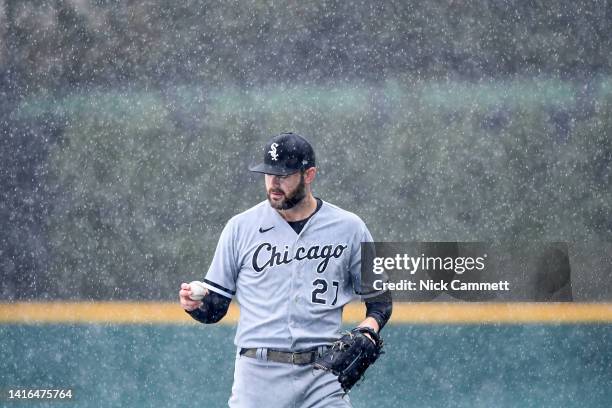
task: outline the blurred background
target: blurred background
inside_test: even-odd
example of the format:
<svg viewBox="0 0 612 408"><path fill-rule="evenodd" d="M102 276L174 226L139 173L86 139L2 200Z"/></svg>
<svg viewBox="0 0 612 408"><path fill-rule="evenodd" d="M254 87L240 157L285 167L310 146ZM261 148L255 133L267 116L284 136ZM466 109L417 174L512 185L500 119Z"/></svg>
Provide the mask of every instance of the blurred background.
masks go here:
<svg viewBox="0 0 612 408"><path fill-rule="evenodd" d="M292 130L308 137L319 151L320 174L315 186L316 195L361 215L378 241L547 240L612 243L612 131L612 5L602 1L558 2L484 1L373 2L361 1L182 1L177 4L160 1L0 0L0 114L1 122L0 243L1 299L174 299L177 282L204 274L222 226L233 215L264 199L263 180L247 171L249 163L259 158L262 143L275 133Z"/></svg>
<svg viewBox="0 0 612 408"><path fill-rule="evenodd" d="M247 171L248 164L259 159L262 143L277 132L294 131L309 138L318 152L319 173L314 195L361 215L378 241L468 241L541 240L569 242L579 258L583 284L596 290L589 300L611 300L612 221L612 3L605 1L526 2L517 0L461 1L228 1L0 0L0 301L175 301L179 282L203 278L223 224L233 215L265 199L262 178ZM400 321L388 329L389 344L401 353L380 364L354 400L392 390L377 406L543 406L610 406L612 338L610 323L551 326L510 325L407 326ZM204 385L210 397L204 406L224 406L231 385L232 327L178 329L171 326L47 325L0 325L0 341L7 358L0 363L1 385L77 385L92 407L102 400L106 406L181 405L181 395ZM186 354L210 350L203 358L213 371L227 364L228 373L213 380L186 374L173 353Z"/></svg>

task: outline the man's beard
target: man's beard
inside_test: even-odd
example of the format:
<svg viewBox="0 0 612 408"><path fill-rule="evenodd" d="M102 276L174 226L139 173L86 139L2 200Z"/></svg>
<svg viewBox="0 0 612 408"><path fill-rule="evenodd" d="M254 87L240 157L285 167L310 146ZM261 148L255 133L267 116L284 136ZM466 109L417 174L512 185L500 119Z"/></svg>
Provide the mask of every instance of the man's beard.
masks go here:
<svg viewBox="0 0 612 408"><path fill-rule="evenodd" d="M291 194L287 195L279 202L274 202L270 196L270 192L280 192L285 193L281 190L272 188L267 194L267 197L272 207L278 210L287 210L292 208L301 202L306 196L306 191L304 179L304 175L301 175L300 183Z"/></svg>

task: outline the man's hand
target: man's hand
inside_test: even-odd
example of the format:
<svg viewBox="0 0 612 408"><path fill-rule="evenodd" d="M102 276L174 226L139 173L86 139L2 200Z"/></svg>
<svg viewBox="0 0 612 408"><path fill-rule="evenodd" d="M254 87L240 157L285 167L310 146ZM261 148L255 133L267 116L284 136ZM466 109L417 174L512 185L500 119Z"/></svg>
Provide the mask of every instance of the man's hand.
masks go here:
<svg viewBox="0 0 612 408"><path fill-rule="evenodd" d="M383 343L378 334L371 328L367 326L362 326L356 328L345 334L332 345L324 354L316 359L314 363L314 368L328 371L338 376L338 380L346 394L361 378L369 366L375 362L382 352Z"/></svg>
<svg viewBox="0 0 612 408"><path fill-rule="evenodd" d="M380 328L377 322L374 318L370 317L366 317L366 319L360 323L357 327L366 327L370 328L375 331L374 332L378 333L380 329ZM375 341L370 334L366 332L366 333L363 334L368 338L374 343L376 343Z"/></svg>
<svg viewBox="0 0 612 408"><path fill-rule="evenodd" d="M184 310L188 311L192 311L198 308L202 305L202 301L195 301L190 298L191 294L191 286L187 283L182 283L181 288L179 292L179 297L180 303Z"/></svg>

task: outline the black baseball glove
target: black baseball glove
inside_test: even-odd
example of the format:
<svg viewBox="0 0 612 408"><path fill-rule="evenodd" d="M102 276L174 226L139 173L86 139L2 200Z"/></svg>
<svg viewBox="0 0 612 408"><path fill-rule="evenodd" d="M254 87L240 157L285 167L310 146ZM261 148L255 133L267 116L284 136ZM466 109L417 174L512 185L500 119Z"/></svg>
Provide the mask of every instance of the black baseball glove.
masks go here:
<svg viewBox="0 0 612 408"><path fill-rule="evenodd" d="M329 371L338 376L338 380L345 392L348 392L363 375L369 366L375 362L382 352L383 341L375 331L367 327L358 327L343 335L340 339L336 341L328 351L317 359L314 363L315 368ZM369 334L372 340L365 335L365 333Z"/></svg>

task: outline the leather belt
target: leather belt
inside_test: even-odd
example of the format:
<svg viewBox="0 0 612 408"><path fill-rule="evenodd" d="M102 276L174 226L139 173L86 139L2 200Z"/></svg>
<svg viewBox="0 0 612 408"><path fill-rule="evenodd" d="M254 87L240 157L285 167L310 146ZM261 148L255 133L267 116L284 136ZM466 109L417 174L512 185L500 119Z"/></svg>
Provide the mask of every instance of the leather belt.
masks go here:
<svg viewBox="0 0 612 408"><path fill-rule="evenodd" d="M240 351L240 355L253 358L257 358L258 350L263 350L263 354L267 356L264 360L283 363L299 365L305 365L313 363L319 355L319 348L298 352L290 352L268 349L246 348L242 348ZM325 349L329 347L326 346Z"/></svg>

